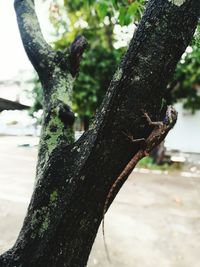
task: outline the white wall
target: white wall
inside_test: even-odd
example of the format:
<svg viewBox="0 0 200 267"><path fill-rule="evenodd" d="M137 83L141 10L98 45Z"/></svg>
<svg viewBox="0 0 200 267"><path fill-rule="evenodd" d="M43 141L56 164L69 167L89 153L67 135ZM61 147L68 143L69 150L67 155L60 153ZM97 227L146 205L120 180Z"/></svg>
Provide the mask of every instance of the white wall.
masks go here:
<svg viewBox="0 0 200 267"><path fill-rule="evenodd" d="M178 112L178 120L174 128L174 129L171 130L166 139L166 140L165 144L168 150L175 149L179 150L182 152L200 153L200 111L198 111L194 114L191 114L191 112L182 108L182 103L179 103L174 106Z"/></svg>

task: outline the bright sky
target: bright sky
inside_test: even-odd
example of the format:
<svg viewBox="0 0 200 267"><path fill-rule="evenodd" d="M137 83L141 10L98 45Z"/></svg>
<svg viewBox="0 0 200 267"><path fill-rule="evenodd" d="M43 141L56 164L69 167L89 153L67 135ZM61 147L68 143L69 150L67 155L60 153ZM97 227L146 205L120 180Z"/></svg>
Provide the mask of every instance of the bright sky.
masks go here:
<svg viewBox="0 0 200 267"><path fill-rule="evenodd" d="M0 45L0 81L5 80L15 79L20 72L24 72L26 70L32 70L32 66L29 61L25 53L21 40L16 20L16 17L13 6L14 0L4 1L6 0L0 0L0 36L1 40ZM48 0L46 4L41 4L42 0L36 0L37 13L46 39L50 39L50 32L51 28L49 24L48 17Z"/></svg>
<svg viewBox="0 0 200 267"><path fill-rule="evenodd" d="M27 70L33 70L32 66L27 57L24 50L21 40L17 24L16 17L13 5L14 0L0 0L0 36L1 40L0 45L0 81L6 80L19 79L23 79L24 76ZM40 0L36 0L36 10L45 39L49 42L53 40L52 34L53 28L50 24L48 16L50 15L48 11L49 5L52 0L48 0L44 3ZM133 25L129 25L129 27L123 27L123 29L119 26L115 28L115 33L120 36L120 40L114 46L119 47L127 44L127 40L130 40L133 32Z"/></svg>

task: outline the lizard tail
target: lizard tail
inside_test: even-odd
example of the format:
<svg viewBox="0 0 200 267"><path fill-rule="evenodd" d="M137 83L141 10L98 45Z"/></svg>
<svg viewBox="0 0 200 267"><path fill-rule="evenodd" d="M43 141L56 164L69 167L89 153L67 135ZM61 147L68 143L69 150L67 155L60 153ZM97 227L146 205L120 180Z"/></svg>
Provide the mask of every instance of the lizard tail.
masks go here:
<svg viewBox="0 0 200 267"><path fill-rule="evenodd" d="M109 200L110 202L110 197L111 197L116 186L118 182L117 180L116 180L112 187L111 187L106 199L104 206L103 212L102 223L102 230L104 245L108 261L111 262L111 259L109 255L109 251L106 240L105 235L105 215L108 208Z"/></svg>
<svg viewBox="0 0 200 267"><path fill-rule="evenodd" d="M103 240L106 253L108 261L111 262L111 259L110 259L108 247L106 242L105 233L105 215L108 208L108 205L113 192L115 188L118 183L118 179L121 179L121 174L116 181L114 183L110 189L110 190L107 196L104 206L102 220L102 228Z"/></svg>
<svg viewBox="0 0 200 267"><path fill-rule="evenodd" d="M105 236L105 220L106 206L107 206L105 202L105 204L103 214L102 223L102 227L103 241L106 254L107 259L111 264L111 260L108 247L107 244Z"/></svg>
<svg viewBox="0 0 200 267"><path fill-rule="evenodd" d="M128 176L136 164L135 161L135 157L133 157L131 161L128 163L126 167L117 178L111 187L106 199L103 210L102 223L102 231L104 243L104 245L107 256L108 261L111 262L110 255L109 257L109 252L106 241L105 236L105 215L109 205L109 202L112 196L115 189L121 180L122 180ZM142 150L142 154L143 156L143 152Z"/></svg>

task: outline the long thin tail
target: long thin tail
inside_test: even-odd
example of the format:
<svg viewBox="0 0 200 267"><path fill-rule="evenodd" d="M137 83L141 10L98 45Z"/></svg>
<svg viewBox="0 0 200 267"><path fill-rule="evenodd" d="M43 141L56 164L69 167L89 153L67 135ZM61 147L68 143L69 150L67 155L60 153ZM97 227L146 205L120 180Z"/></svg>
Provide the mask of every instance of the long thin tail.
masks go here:
<svg viewBox="0 0 200 267"><path fill-rule="evenodd" d="M104 246L107 258L108 261L111 262L111 260L108 247L107 244L105 236L105 214L107 210L108 202L109 199L107 198L105 203L103 212L102 225L102 230L103 238Z"/></svg>
<svg viewBox="0 0 200 267"><path fill-rule="evenodd" d="M109 262L111 262L111 257L110 259L109 251L106 240L105 235L105 215L108 208L109 201L111 196L112 196L113 191L115 187L115 184L117 184L117 180L110 189L109 193L108 194L105 202L103 211L102 224L102 229L103 239L106 255Z"/></svg>
<svg viewBox="0 0 200 267"><path fill-rule="evenodd" d="M106 198L106 200L104 206L102 220L102 231L104 243L104 245L108 260L111 262L109 254L109 252L105 237L105 215L108 208L109 202L112 197L114 191L117 186L121 181L121 180L126 179L139 160L140 159L143 157L143 151L139 151L141 152L139 153L131 159L131 161L127 164L125 168L117 178L111 187L109 192Z"/></svg>

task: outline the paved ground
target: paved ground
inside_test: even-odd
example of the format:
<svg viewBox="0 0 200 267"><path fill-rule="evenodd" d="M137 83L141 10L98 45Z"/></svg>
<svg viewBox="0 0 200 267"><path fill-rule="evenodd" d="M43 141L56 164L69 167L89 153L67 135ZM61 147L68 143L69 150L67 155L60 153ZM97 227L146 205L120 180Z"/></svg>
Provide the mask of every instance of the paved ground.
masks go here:
<svg viewBox="0 0 200 267"><path fill-rule="evenodd" d="M111 259L111 263L107 261L103 243L101 229L100 230L92 251L88 266L107 267L113 266L120 267L199 267L200 237L200 176L187 173L176 173L170 175L155 173L143 174L136 172L130 177L113 204L106 216L105 226L107 242ZM38 141L30 137L23 138L9 137L0 137L0 221L0 253L9 248L14 242L22 224L33 186L36 160L36 148L20 147L16 144L30 143L33 144Z"/></svg>

